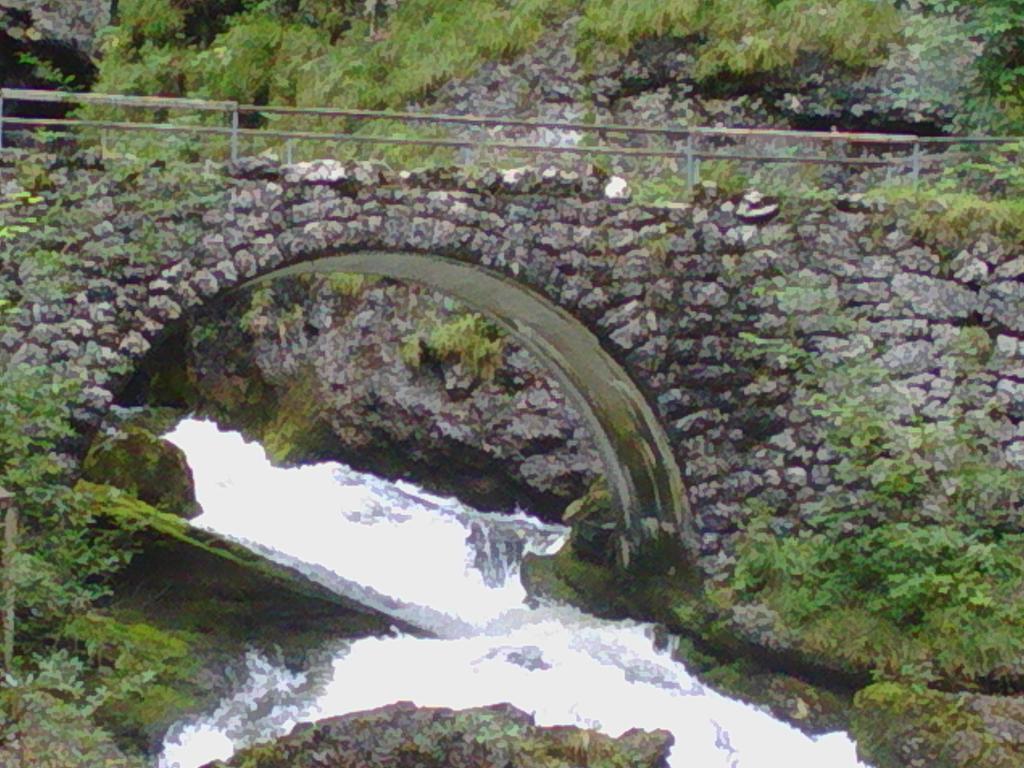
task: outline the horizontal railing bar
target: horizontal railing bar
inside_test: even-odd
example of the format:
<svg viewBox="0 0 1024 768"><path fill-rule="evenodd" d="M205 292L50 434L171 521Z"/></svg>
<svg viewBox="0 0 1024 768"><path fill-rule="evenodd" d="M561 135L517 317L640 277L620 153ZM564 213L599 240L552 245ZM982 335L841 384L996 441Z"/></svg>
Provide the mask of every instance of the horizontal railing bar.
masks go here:
<svg viewBox="0 0 1024 768"><path fill-rule="evenodd" d="M367 136L358 134L285 131L271 131L260 129L239 129L236 135L292 140L325 141L477 149L497 149L528 152L536 154L555 153L590 155L600 154L623 157L655 157L677 159L686 159L686 151L672 151L617 147L569 147L503 142L478 142L454 139L421 139ZM196 133L229 137L235 133L231 128L212 126L185 126L163 123L138 123L56 119L52 118L5 118L5 124L27 127L74 127L143 132L148 130L165 133ZM903 164L903 159L879 160L843 157L838 158L748 155L729 153L715 153L695 152L692 157L703 160L724 159L771 163L795 163L829 165L884 166Z"/></svg>
<svg viewBox="0 0 1024 768"><path fill-rule="evenodd" d="M11 100L37 102L108 104L114 106L145 107L167 109L188 109L204 111L232 111L239 105L235 102L167 97L137 96L87 93L75 93L58 91L2 88L0 92L0 97Z"/></svg>
<svg viewBox="0 0 1024 768"><path fill-rule="evenodd" d="M956 144L960 143L969 144L1019 144L1024 143L1024 136L969 136L965 137L947 136L942 137L922 137L917 139L917 143L924 144Z"/></svg>
<svg viewBox="0 0 1024 768"><path fill-rule="evenodd" d="M173 97L155 97L92 93L73 93L57 91L6 88L1 90L3 97L15 100L91 103L119 106L190 109L214 111L236 110L240 113L275 114L296 114L365 119L390 119L413 122L458 123L476 125L543 128L602 133L618 132L645 135L678 136L698 135L719 136L753 136L867 143L901 144L919 142L925 139L912 134L886 134L867 132L831 132L746 128L726 128L698 126L658 127L509 118L490 116L371 110L361 110L307 107L269 106ZM977 141L980 137L967 137L967 141Z"/></svg>
<svg viewBox="0 0 1024 768"><path fill-rule="evenodd" d="M540 128L598 133L624 133L666 136L686 136L695 129L689 127L669 128L658 128L612 124L583 123L468 115L456 115L441 113L396 112L369 110L293 107L270 107L255 105L239 105L240 113L275 115L303 115L360 119L389 119L405 122L426 122L501 127L517 127Z"/></svg>
<svg viewBox="0 0 1024 768"><path fill-rule="evenodd" d="M430 122L503 127L501 126L539 128L597 133L625 133L666 136L710 135L717 136L764 136L784 138L810 138L826 141L852 141L858 143L912 144L919 139L911 134L880 134L874 133L794 131L767 129L724 128L693 126L667 127L651 127L620 124L607 124L508 118L472 115L455 115L443 113L400 112L304 107L277 107L243 104L239 106L239 113L260 114L305 115L362 119L389 119L412 122Z"/></svg>
<svg viewBox="0 0 1024 768"><path fill-rule="evenodd" d="M145 123L100 121L75 119L6 117L2 120L5 126L63 127L67 128L80 127L141 132L150 131L161 133L179 133L224 134L230 136L232 128L213 126L188 126L166 123Z"/></svg>
<svg viewBox="0 0 1024 768"><path fill-rule="evenodd" d="M2 88L0 94L3 98L19 101L95 104L130 107L212 111L232 111L262 114L293 114L362 119L389 119L401 121L446 123L501 127L521 127L601 133L619 133L673 137L680 136L760 137L869 144L999 144L1024 142L1024 136L956 136L928 137L911 134L888 134L861 132L830 132L745 128L726 128L698 126L658 127L509 118L490 116L411 112L255 105L234 102L170 97L161 97L90 93L74 93L50 90Z"/></svg>
<svg viewBox="0 0 1024 768"><path fill-rule="evenodd" d="M649 157L685 157L685 152L618 147L569 147L523 144L508 142L476 142L471 140L388 137L371 136L359 134L292 131L273 131L262 129L237 129L237 135L267 138L400 145L407 145L473 149L478 148L516 149L535 152L555 152L585 154L607 154ZM148 130L166 133L195 133L223 135L229 137L236 133L231 128L214 126L186 126L164 123L137 123L45 118L4 118L4 125L48 127L85 127L102 129L144 132Z"/></svg>
<svg viewBox="0 0 1024 768"><path fill-rule="evenodd" d="M743 161L758 162L764 161L769 162L802 164L868 166L892 166L904 163L903 158L881 159L852 158L845 156L837 158L830 158L822 156L770 156L730 153L704 153L694 152L693 157L700 159L717 159Z"/></svg>

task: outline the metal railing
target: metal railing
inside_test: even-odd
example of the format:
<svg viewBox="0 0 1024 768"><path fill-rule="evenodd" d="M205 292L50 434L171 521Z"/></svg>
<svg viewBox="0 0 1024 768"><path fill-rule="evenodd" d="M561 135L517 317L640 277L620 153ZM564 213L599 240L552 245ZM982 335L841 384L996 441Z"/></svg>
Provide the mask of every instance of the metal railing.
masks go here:
<svg viewBox="0 0 1024 768"><path fill-rule="evenodd" d="M1024 148L1024 136L929 136L859 132L837 132L684 126L659 127L432 113L252 105L239 102L2 88L0 92L0 151L4 150L4 130L89 128L103 131L226 136L231 160L240 158L242 139L257 137L285 142L285 162L291 162L293 143L309 141L482 150L504 150L529 153L673 159L684 165L687 187L695 186L702 160L726 160L765 164L802 164L909 170L912 181L917 182L925 165L952 159L948 153L925 155L923 148L1019 144ZM459 138L416 138L329 131L276 130L269 128L242 128L243 119L253 122L278 116L300 116L349 121L384 120L405 123L457 126L472 129L527 129L596 136L600 143L594 145L530 143ZM56 105L100 105L117 108L225 114L225 125L183 125L179 123L5 116L4 105L11 102L29 102ZM824 143L841 146L843 155L786 155L728 151L708 151L697 148L697 140L731 140L735 143L754 139L799 146ZM627 141L661 138L671 145L685 142L684 146L661 149L607 144L612 136L625 136ZM852 148L873 151L875 155L850 156ZM902 156L879 156L882 149L902 151Z"/></svg>

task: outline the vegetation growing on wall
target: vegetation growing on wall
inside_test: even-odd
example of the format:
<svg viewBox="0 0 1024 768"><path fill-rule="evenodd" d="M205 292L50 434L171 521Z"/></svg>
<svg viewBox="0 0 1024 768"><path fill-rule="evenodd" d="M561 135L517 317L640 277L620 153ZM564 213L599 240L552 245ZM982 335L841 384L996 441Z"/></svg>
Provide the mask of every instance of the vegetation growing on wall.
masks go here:
<svg viewBox="0 0 1024 768"><path fill-rule="evenodd" d="M790 327L773 339L747 336L751 354L773 368L791 371L799 385L798 402L825 423L828 445L838 460L831 470L847 491L817 499L796 531L779 522L785 511L756 506L757 515L743 534L731 583L721 599L762 602L776 611L786 632L795 632L806 652L837 660L851 670L872 670L882 678L969 686L979 681L1013 686L1020 676L1017 663L1024 650L1024 537L1020 533L1020 510L1024 494L1024 472L999 464L998 423L1001 406L971 389L970 378L993 349L983 328L961 328L955 351L957 385L943 418L922 416L910 393L878 365L855 361L825 362ZM778 301L780 309L808 300L821 307L822 297L792 276L775 276L763 292ZM849 338L857 328L833 328L834 332Z"/></svg>
<svg viewBox="0 0 1024 768"><path fill-rule="evenodd" d="M1018 141L1002 145L988 153L986 157L952 164L943 169L939 178L918 186L903 185L876 189L871 196L893 205L910 222L914 235L946 256L951 257L984 235L999 237L1009 244L1019 242L1024 233L1024 169L1018 159L1024 152L1024 144Z"/></svg>
<svg viewBox="0 0 1024 768"><path fill-rule="evenodd" d="M401 352L404 361L413 368L418 367L429 360L456 362L475 377L485 380L493 378L497 366L501 363L504 335L497 327L477 313L466 313L437 322L408 337L402 345Z"/></svg>

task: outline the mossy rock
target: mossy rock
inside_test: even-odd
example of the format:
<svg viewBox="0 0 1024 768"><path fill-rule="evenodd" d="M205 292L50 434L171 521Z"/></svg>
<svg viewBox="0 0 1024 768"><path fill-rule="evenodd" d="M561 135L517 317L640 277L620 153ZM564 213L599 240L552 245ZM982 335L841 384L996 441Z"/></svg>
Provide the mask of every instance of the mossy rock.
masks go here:
<svg viewBox="0 0 1024 768"><path fill-rule="evenodd" d="M291 734L271 743L244 749L225 762L212 762L205 768L317 768L321 766L372 768L394 767L445 768L452 766L503 766L507 768L570 768L583 765L593 768L667 768L667 757L674 738L664 730L649 732L634 729L617 738L569 726L538 727L532 717L507 703L459 711L440 708L418 708L406 701L373 710L354 713L297 726Z"/></svg>
<svg viewBox="0 0 1024 768"><path fill-rule="evenodd" d="M184 454L180 449L139 424L132 423L119 426L113 433L101 435L92 445L83 465L83 478L92 483L112 486L130 493L151 506L189 520L202 512L196 499L192 473Z"/></svg>
<svg viewBox="0 0 1024 768"><path fill-rule="evenodd" d="M563 515L563 521L572 526L570 537L571 546L576 554L584 560L601 565L611 565L615 558L614 546L615 536L621 517L613 507L612 500L606 483L603 479L594 483L588 490L586 494L568 505Z"/></svg>
<svg viewBox="0 0 1024 768"><path fill-rule="evenodd" d="M1019 697L998 697L964 693L954 694L888 682L868 686L855 696L850 734L857 740L859 757L880 768L1018 768L1024 763L1024 700Z"/></svg>
<svg viewBox="0 0 1024 768"><path fill-rule="evenodd" d="M112 594L103 612L72 622L67 638L88 646L110 670L121 670L132 664L160 672L141 692L129 692L105 704L96 716L126 750L147 751L158 749L167 727L184 716L212 707L227 692L225 671L237 667L247 650L254 648L294 668L307 668L320 649L341 639L383 634L397 623L405 632L412 629L332 592L291 568L270 561L214 533L193 527L179 517L159 510L118 489L80 481L75 490L92 498L97 517L129 530L147 532L141 550L111 584Z"/></svg>

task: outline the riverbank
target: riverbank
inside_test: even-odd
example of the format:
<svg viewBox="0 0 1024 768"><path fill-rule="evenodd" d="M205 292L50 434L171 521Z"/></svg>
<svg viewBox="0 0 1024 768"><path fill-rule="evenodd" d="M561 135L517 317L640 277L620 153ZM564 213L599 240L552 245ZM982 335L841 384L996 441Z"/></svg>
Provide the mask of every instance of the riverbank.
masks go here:
<svg viewBox="0 0 1024 768"><path fill-rule="evenodd" d="M625 584L614 570L580 559L569 545L556 555L527 557L523 564L523 581L532 599L562 601L601 616L656 621L668 630L662 641L698 678L739 699L770 708L773 714L812 734L843 728L856 740L859 757L877 768L916 766L1010 768L1020 764L1023 755L1017 722L1024 714L1024 697L964 692L943 692L912 682L871 681L870 666L836 665L837 655L821 653L808 638L781 632L776 618L766 605L731 603L727 595L703 592L689 576L634 578ZM845 635L837 634L830 641L853 646L862 641L877 642L877 638L858 637L849 626Z"/></svg>

